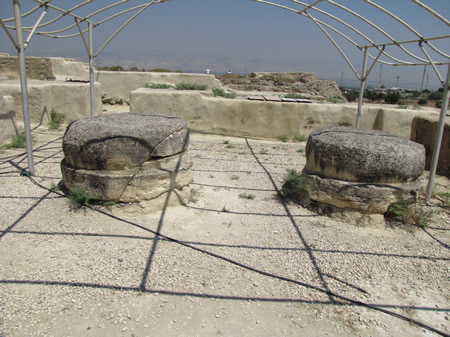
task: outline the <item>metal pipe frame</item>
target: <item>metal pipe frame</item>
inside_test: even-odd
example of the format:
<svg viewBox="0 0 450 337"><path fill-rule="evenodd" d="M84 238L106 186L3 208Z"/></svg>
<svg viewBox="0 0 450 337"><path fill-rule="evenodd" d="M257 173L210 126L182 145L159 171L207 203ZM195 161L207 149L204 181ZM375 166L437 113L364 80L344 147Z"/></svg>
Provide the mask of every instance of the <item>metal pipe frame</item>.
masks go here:
<svg viewBox="0 0 450 337"><path fill-rule="evenodd" d="M28 97L27 82L25 61L24 52L24 46L23 41L21 21L20 6L19 0L13 0L14 13L16 22L17 49L18 51L19 67L23 110L27 155L28 167L28 171L30 175L35 175L35 171L33 157L32 141L29 111Z"/></svg>
<svg viewBox="0 0 450 337"><path fill-rule="evenodd" d="M442 144L443 133L445 125L445 120L448 107L449 92L450 80L450 64L448 65L446 81L444 87L444 92L438 128L438 131L436 135L432 160L430 167L430 174L427 187L426 196L426 203L428 204L431 198L438 161L439 158L440 148Z"/></svg>
<svg viewBox="0 0 450 337"><path fill-rule="evenodd" d="M40 23L44 17L48 12L49 8L47 6L44 11L41 14L39 18L30 32L24 44L24 48L26 49L32 37Z"/></svg>
<svg viewBox="0 0 450 337"><path fill-rule="evenodd" d="M93 24L89 22L88 26L89 34L89 67L90 89L90 105L91 117L95 117L95 113L94 86L94 58L95 56L93 50Z"/></svg>
<svg viewBox="0 0 450 337"><path fill-rule="evenodd" d="M361 0L372 6L376 10L393 19L414 34L417 38L402 41L398 41L381 27L355 11L333 0L311 0L307 3L299 0L288 0L294 5L291 7L281 4L281 0L251 0L251 1L272 6L298 14L313 21L336 48L347 63L355 75L361 82L363 88L368 74L376 62L393 66L432 66L437 76L448 92L448 81L444 84L436 65L450 65L450 55L433 45L430 41L448 41L450 38L449 34L426 37L421 34L404 20L391 12L384 7L370 0ZM112 8L131 1L132 0L118 0L92 12L84 17L73 12L96 0L86 0L67 10L62 9L53 5L51 0L32 0L38 4L21 16L26 17L31 15L43 7L59 13L55 18L43 23L38 22L33 27L25 27L18 29L16 17L0 20L1 25L14 45L20 50L8 30L13 29L30 32L28 43L33 33L56 38L68 38L80 35L87 50L92 68L94 59L118 33L138 15L152 4L163 3L170 0L159 0L147 1L143 4L120 11L97 22L91 20L96 16ZM138 11L117 29L95 54L84 38L84 33L88 32L90 45L92 41L92 29L117 17L133 11ZM325 2L348 13L360 21L368 25L376 32L381 34L388 40L377 43L368 36L344 20L318 7ZM340 37L363 52L364 56L363 63L363 71L361 76L337 40L333 38L327 30L335 33ZM54 31L42 31L42 29L66 16L70 16L75 19L75 23ZM435 17L438 21L450 26L449 20L419 0L410 1ZM358 43L342 30L312 15L312 11L316 12L335 23L347 29L361 39L364 43ZM405 48L405 44L418 43L426 58L421 57ZM412 60L401 59L388 53L386 47L392 47L397 48ZM439 56L443 60L433 60L424 48L423 43ZM75 34L55 35L69 30L75 27L79 29ZM88 22L88 29L83 30L79 27L79 22ZM367 72L367 61L370 57L374 62ZM378 55L373 55L369 52L371 47L378 50ZM15 27L4 24L12 21L16 22ZM17 4L19 0L13 0Z"/></svg>
<svg viewBox="0 0 450 337"><path fill-rule="evenodd" d="M362 112L363 99L365 87L366 79L367 79L366 72L367 67L368 51L368 47L366 47L364 51L364 55L363 62L362 71L360 79L360 88L358 106L357 110L356 123L355 122L356 128L360 128L361 110Z"/></svg>

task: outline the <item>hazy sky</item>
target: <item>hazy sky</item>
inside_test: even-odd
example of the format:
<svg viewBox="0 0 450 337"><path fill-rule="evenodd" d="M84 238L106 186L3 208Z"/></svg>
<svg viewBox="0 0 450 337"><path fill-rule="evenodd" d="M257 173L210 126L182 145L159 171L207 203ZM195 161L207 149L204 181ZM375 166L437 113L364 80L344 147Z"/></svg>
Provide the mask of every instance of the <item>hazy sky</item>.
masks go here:
<svg viewBox="0 0 450 337"><path fill-rule="evenodd" d="M177 70L202 72L209 67L213 73L232 71L236 73L249 73L253 71L309 71L317 73L320 78L336 80L340 85L342 78L344 85L357 78L337 50L312 20L286 10L248 0L169 0L168 2L151 6L120 33L96 58L96 65L120 64L127 67L135 65L141 68L166 68ZM373 0L406 21L425 37L450 34L450 27L437 19L409 0ZM57 39L35 36L26 51L26 55L74 57L82 61L88 60L81 38ZM395 67L377 64L368 79L376 85L381 75L381 84L388 86L395 85L420 88L424 67ZM377 24L397 40L415 39L414 34L395 22L388 16L361 0L336 0ZM387 38L351 15L327 2L317 6L343 19L378 43L388 42ZM130 16L124 15L94 29L94 49L98 49L112 32ZM332 33L350 59L357 71L361 73L363 53L354 46ZM421 0L446 18L450 20L450 0ZM312 15L344 31L357 43L361 43L363 39L343 26L315 11L311 11ZM83 16L114 1L95 0L74 13ZM0 50L16 56L16 51L2 29L0 29ZM12 17L12 0L0 0L0 15L2 19ZM427 67L424 86L428 83L428 88L439 88L437 77L431 67ZM53 5L66 9L81 2L70 0L52 0ZM387 49L391 55L410 62L412 58L399 52L397 47ZM443 42L435 42L445 53L450 54L450 38ZM298 9L304 9L290 0L272 0L277 3ZM22 13L36 5L32 0L21 0ZM146 1L130 0L127 4L105 14L109 14ZM406 47L423 59L425 54L414 43ZM48 26L48 30L53 30L74 22L70 19ZM34 14L24 20L24 26L33 25L38 15ZM446 59L427 49L433 59L442 61ZM445 78L448 66L440 66L441 75ZM47 21L55 15L51 10L43 22ZM99 21L103 16L94 17L94 21ZM303 0L309 4L314 0Z"/></svg>

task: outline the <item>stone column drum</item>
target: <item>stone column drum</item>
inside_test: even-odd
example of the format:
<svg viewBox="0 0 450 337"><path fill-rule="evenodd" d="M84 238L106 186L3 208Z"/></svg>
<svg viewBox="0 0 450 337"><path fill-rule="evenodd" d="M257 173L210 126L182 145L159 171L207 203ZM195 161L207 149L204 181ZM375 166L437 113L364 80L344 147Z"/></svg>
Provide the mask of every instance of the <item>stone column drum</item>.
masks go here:
<svg viewBox="0 0 450 337"><path fill-rule="evenodd" d="M310 199L317 201L320 205L328 205L335 211L342 213L377 214L381 216L376 222L380 220L391 204L398 201L416 199L418 190L421 186L418 179L424 171L425 159L425 149L422 145L394 135L375 130L367 130L343 127L330 127L317 130L311 133L306 146L306 157L307 161L303 171L307 181L307 189Z"/></svg>
<svg viewBox="0 0 450 337"><path fill-rule="evenodd" d="M188 152L189 140L189 131L184 121L176 117L170 117L149 113L119 113L78 120L68 126L63 139L63 151L65 156L61 164L63 180L69 190L77 186L82 186L91 194L102 200L109 200L121 202L138 202L158 198L172 189L181 190L192 181L192 175L190 170L192 166L192 160Z"/></svg>

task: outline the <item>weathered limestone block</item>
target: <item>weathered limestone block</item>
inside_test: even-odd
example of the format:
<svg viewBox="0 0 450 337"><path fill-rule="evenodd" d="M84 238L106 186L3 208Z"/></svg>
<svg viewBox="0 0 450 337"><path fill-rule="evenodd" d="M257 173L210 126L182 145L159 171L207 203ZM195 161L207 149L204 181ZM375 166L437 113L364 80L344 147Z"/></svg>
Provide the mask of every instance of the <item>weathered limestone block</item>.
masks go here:
<svg viewBox="0 0 450 337"><path fill-rule="evenodd" d="M192 161L188 151L189 139L189 132L184 121L179 118L169 117L147 113L125 113L91 118L77 121L69 125L63 140L63 150L66 158L61 163L64 183L70 189L77 186L82 186L91 194L96 196L100 199L124 202L140 202L144 200L152 200L159 197L173 189L182 190L192 181L191 169Z"/></svg>
<svg viewBox="0 0 450 337"><path fill-rule="evenodd" d="M147 113L131 113L129 114L115 114L86 119L78 120L69 125L64 136L63 149L67 163L74 167L92 170L119 170L139 167L145 162L153 158L165 157L182 152L186 149L189 143L189 134L185 123L181 118L161 116Z"/></svg>
<svg viewBox="0 0 450 337"><path fill-rule="evenodd" d="M17 131L17 127L15 123L15 118L14 101L11 96L0 96L0 145L8 143L11 141L12 137L16 135Z"/></svg>
<svg viewBox="0 0 450 337"><path fill-rule="evenodd" d="M192 180L190 169L192 165L190 154L187 151L170 157L153 160L143 163L142 167L122 170L92 170L72 168L64 159L62 164L63 180L67 187L83 186L91 195L95 195L104 200L114 200L122 202L139 202L143 200L150 200L156 198L174 188L181 190L185 186L189 184Z"/></svg>
<svg viewBox="0 0 450 337"><path fill-rule="evenodd" d="M426 150L426 161L425 166L428 171L430 168L435 145L435 141L438 130L439 122L439 116L418 116L413 119L411 127L411 133L410 140L422 144L423 144ZM437 167L436 173L450 177L450 117L446 116L445 123Z"/></svg>
<svg viewBox="0 0 450 337"><path fill-rule="evenodd" d="M309 137L306 148L306 155L307 161L304 172L321 176L348 181L382 183L394 183L412 181L421 175L424 169L425 159L425 151L423 146L403 138L379 131L340 127L330 127L314 131Z"/></svg>
<svg viewBox="0 0 450 337"><path fill-rule="evenodd" d="M306 175L307 189L310 198L318 202L344 209L351 209L366 213L371 213L384 214L392 203L404 200L415 200L417 196L417 192L421 186L417 180L409 183L387 184L352 182L321 177L314 175Z"/></svg>
<svg viewBox="0 0 450 337"><path fill-rule="evenodd" d="M383 214L387 212L390 205L403 200L416 200L418 192L423 183L418 179L424 170L425 152L422 145L379 131L339 127L331 127L317 130L310 134L306 149L307 162L303 170L305 181L305 191L310 199L302 198L305 207L313 200L319 205L318 209L350 222L356 222L360 224L371 224L384 222Z"/></svg>

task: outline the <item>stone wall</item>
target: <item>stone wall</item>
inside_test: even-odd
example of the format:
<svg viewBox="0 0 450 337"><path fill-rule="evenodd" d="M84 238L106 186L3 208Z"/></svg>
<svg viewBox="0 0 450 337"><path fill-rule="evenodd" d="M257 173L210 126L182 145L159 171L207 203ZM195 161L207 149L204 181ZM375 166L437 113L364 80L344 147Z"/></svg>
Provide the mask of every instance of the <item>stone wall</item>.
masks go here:
<svg viewBox="0 0 450 337"><path fill-rule="evenodd" d="M49 113L53 107L57 112L64 113L66 121L84 118L90 116L90 91L88 83L77 83L54 81L44 81L28 80L28 99L29 103L30 119L32 123L39 123L45 107ZM19 81L0 81L0 96L12 96L14 103L14 108L17 120L23 120L23 110L22 105L21 90ZM95 82L95 108L97 113L101 113L102 109L101 98L101 85Z"/></svg>
<svg viewBox="0 0 450 337"><path fill-rule="evenodd" d="M15 118L14 101L11 96L0 96L0 145L8 143L11 141L12 137L16 135L16 127L13 118Z"/></svg>
<svg viewBox="0 0 450 337"><path fill-rule="evenodd" d="M33 57L25 57L25 63L28 80L29 79L45 80L45 79L53 76L52 68L52 64L49 58ZM18 58L13 56L0 56L0 77L6 77L9 79L20 79L19 70Z"/></svg>
<svg viewBox="0 0 450 337"><path fill-rule="evenodd" d="M218 88L222 88L220 81L216 79L214 75L200 74L178 73L141 72L123 72L101 71L95 71L95 80L102 84L102 93L104 93L110 97L122 97L128 99L130 98L130 92L139 88L144 88L146 83L161 83L175 85L182 82L199 84L200 85L207 85L208 89Z"/></svg>
<svg viewBox="0 0 450 337"><path fill-rule="evenodd" d="M435 141L439 125L439 116L422 116L414 118L411 128L411 140L424 145L426 152L426 159L425 166L428 171L430 169L434 148ZM440 150L439 159L437 165L437 173L443 175L450 177L450 117L446 117L442 140Z"/></svg>
<svg viewBox="0 0 450 337"><path fill-rule="evenodd" d="M282 135L293 137L297 135L308 135L315 129L331 126L354 126L356 119L357 104L325 104L315 103L309 104L251 101L244 99L228 99L212 97L205 92L182 92L174 90L148 89L139 89L131 92L131 111L148 111L180 117L187 121L191 130L200 132L243 136L272 138ZM384 106L367 105L362 108L361 128L382 130L409 139L412 121L415 116L425 113L415 110L396 109Z"/></svg>

